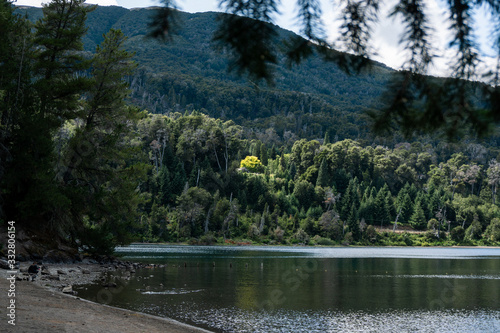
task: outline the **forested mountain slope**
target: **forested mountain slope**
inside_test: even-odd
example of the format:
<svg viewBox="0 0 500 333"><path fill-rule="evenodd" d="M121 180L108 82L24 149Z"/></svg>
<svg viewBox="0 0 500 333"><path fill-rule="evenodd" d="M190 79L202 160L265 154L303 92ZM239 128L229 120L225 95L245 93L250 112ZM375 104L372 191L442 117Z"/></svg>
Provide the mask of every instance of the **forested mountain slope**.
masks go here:
<svg viewBox="0 0 500 333"><path fill-rule="evenodd" d="M134 58L140 65L134 77L130 78L135 103L155 113L168 113L173 111L200 110L214 117L234 120L243 125L248 125L250 119L252 128L264 130L273 127L281 138L286 131L305 138L322 138L328 130L331 138L365 138L370 135L361 117L368 108L380 106L380 98L391 70L377 63L370 72L350 76L331 63L326 62L316 55L299 65L289 69L282 60L276 68L275 85L271 87L261 82L258 87L252 82L228 72L226 56L215 49L212 37L217 25L216 17L219 13L179 13L180 22L177 36L171 41L164 43L146 37L153 8L128 10L122 7L99 7L88 15L87 25L89 29L87 34L83 39L86 50L92 52L103 39L102 35L112 28L121 29L129 39L125 45L127 50L136 53ZM280 28L276 46L295 34ZM21 8L33 19L41 17L41 8Z"/></svg>
<svg viewBox="0 0 500 333"><path fill-rule="evenodd" d="M227 61L213 49L210 43L215 14L181 14L185 28L173 43L163 44L145 37L151 9L131 10L106 6L91 12L77 0L74 7L65 7L65 2L51 2L43 19L32 26L23 17L13 15L10 3L3 2L6 34L0 34L4 62L0 62L0 145L6 148L0 151L0 223L8 218L36 234L55 235L81 249L98 254L111 253L116 245L136 240L153 241L224 242L229 239L269 243L415 245L496 245L500 239L500 163L497 136L480 143L463 137L457 144L427 136L406 143L396 131L390 138L374 138L362 120L364 110L375 104L390 71L376 66L372 73L349 77L315 57L294 71L278 66L275 87L258 86L227 73ZM399 235L391 230L402 226L422 233ZM33 21L41 16L41 9L25 9ZM138 68L131 63L132 54L122 49L134 50ZM391 228L390 234L377 233L376 228ZM334 95L343 86L346 93ZM62 6L70 14L61 16ZM86 21L88 32L81 28Z"/></svg>

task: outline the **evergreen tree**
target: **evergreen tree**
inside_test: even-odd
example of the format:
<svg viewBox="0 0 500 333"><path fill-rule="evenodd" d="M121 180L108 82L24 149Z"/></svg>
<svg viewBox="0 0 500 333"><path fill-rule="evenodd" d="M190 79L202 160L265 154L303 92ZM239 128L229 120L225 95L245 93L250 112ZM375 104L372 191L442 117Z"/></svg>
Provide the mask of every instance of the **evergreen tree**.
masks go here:
<svg viewBox="0 0 500 333"><path fill-rule="evenodd" d="M400 211L400 217L399 221L407 223L407 221L408 223L413 212L412 209L413 204L412 202L406 186L399 192L396 202L397 202L397 208L398 214Z"/></svg>
<svg viewBox="0 0 500 333"><path fill-rule="evenodd" d="M84 0L54 0L43 7L44 17L36 22L34 41L38 48L34 69L39 79L34 83L40 97L40 113L43 118L52 121L49 126L58 127L64 119L71 119L75 117L78 109L79 94L85 91L89 83L83 73L89 67L89 63L82 54L83 46L82 39L87 31L86 22L87 14L96 7L84 6Z"/></svg>
<svg viewBox="0 0 500 333"><path fill-rule="evenodd" d="M353 239L357 241L361 239L361 232L358 217L357 211L355 206L352 206L347 219L347 225L349 229L349 232L351 232L353 237Z"/></svg>
<svg viewBox="0 0 500 333"><path fill-rule="evenodd" d="M172 193L170 174L168 168L165 166L163 166L158 176L159 194L158 192L159 197L159 201L161 205L167 205L171 200L171 191Z"/></svg>
<svg viewBox="0 0 500 333"><path fill-rule="evenodd" d="M329 176L328 165L326 159L322 159L319 170L317 179L316 186L325 187L329 186L330 179Z"/></svg>
<svg viewBox="0 0 500 333"><path fill-rule="evenodd" d="M390 195L390 191L386 183L379 191L376 196L374 204L375 208L375 213L374 215L376 224L385 225L389 223L391 219L391 207L389 207L389 203L388 198Z"/></svg>
<svg viewBox="0 0 500 333"><path fill-rule="evenodd" d="M57 157L53 137L66 120L74 119L82 109L80 105L81 94L88 88L89 81L82 73L90 65L79 51L83 49L81 40L86 31L85 24L86 15L93 8L83 6L83 0L56 0L43 7L43 18L36 22L33 39L35 54L29 54L27 47L31 45L29 31L23 28L13 32L22 43L21 53L15 53L19 58L18 66L14 67L18 76L16 89L10 91L18 97L23 96L22 103L17 103L16 117L17 127L12 133L12 149L10 171L7 176L11 184L6 184L9 194L9 200L13 200L13 205L7 203L10 218L17 219L22 226L39 229L48 228L61 231L71 227L73 222L68 211L72 210L70 199L58 182L53 180L57 178L56 167ZM23 62L29 58L33 58L33 68ZM2 113L2 119L9 111ZM24 71L28 69L32 69L28 74Z"/></svg>
<svg viewBox="0 0 500 333"><path fill-rule="evenodd" d="M427 225L426 220L426 218L421 204L420 201L416 201L413 208L413 213L410 218L410 224L414 229L421 230L425 229L426 225Z"/></svg>
<svg viewBox="0 0 500 333"><path fill-rule="evenodd" d="M268 162L268 152L267 148L265 144L261 143L260 148L260 157L261 161L264 166L267 166Z"/></svg>
<svg viewBox="0 0 500 333"><path fill-rule="evenodd" d="M27 129L21 127L21 123L31 124L31 115L35 110L35 97L31 85L32 36L30 23L18 15L14 14L14 7L10 1L0 0L0 134L0 193L0 220L8 215L10 219L16 219L22 223L26 221L20 219L19 210L16 206L24 201L27 193L26 187L33 178L32 172L35 168L32 151L25 149L30 148L33 143L30 136L34 137L39 133L26 133Z"/></svg>
<svg viewBox="0 0 500 333"><path fill-rule="evenodd" d="M323 142L323 145L327 145L331 142L330 141L329 131L326 131Z"/></svg>
<svg viewBox="0 0 500 333"><path fill-rule="evenodd" d="M341 196L340 204L341 206L340 211L340 215L342 220L346 221L351 211L352 207L360 207L359 190L359 186L357 178L355 178L350 180L349 184L346 191L343 196Z"/></svg>
<svg viewBox="0 0 500 333"><path fill-rule="evenodd" d="M97 50L92 62L91 73L91 84L89 88L86 101L81 111L81 126L77 127L75 134L68 143L66 170L63 174L63 181L68 194L74 204L72 210L73 220L81 223L77 228L83 227L83 234L89 229L102 230L109 247L128 241L129 234L127 228L137 220L137 206L141 201L136 190L146 173L146 165L133 159L141 159L140 150L130 144L134 134L131 127L138 118L138 112L136 108L128 106L125 101L128 94L128 86L123 80L123 75L130 75L135 66L131 61L132 55L121 48L126 39L120 30L110 30ZM89 247L94 247L94 240L89 240ZM81 153L84 148L86 153Z"/></svg>

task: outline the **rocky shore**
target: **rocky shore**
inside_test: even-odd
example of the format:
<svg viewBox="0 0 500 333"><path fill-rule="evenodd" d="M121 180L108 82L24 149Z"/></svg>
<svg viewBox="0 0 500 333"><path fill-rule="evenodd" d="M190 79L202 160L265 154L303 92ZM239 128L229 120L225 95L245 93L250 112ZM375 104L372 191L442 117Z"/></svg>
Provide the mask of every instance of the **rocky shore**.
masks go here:
<svg viewBox="0 0 500 333"><path fill-rule="evenodd" d="M27 272L31 262L21 262L15 279L15 297L6 297L13 284L8 270L0 268L0 289L4 295L0 298L0 332L6 332L123 332L208 332L208 331L172 320L112 307L80 299L72 287L90 283L99 279L106 271L119 270L133 274L135 270L143 265L115 260L97 261L90 259L85 259L81 262L73 264L43 264L41 270L33 282ZM13 299L15 303L15 326L9 323L9 306Z"/></svg>

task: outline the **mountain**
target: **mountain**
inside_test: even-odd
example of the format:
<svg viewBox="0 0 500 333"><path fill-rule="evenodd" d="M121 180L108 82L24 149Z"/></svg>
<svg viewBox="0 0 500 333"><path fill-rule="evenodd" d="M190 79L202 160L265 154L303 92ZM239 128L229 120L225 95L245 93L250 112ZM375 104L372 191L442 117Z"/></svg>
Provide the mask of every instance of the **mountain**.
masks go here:
<svg viewBox="0 0 500 333"><path fill-rule="evenodd" d="M117 6L99 7L89 14L87 22L88 32L84 40L85 50L92 51L103 40L103 36L110 28L121 29L128 38L126 45L127 50L136 53L134 58L139 65L135 76L130 79L133 102L156 113L182 112L196 109L215 117L233 120L242 125L250 125L254 129L263 131L272 127L281 138L288 131L299 137L310 138L322 138L327 131L331 137L339 139L350 138L364 139L371 135L364 119L364 111L381 106L380 97L392 71L383 65L375 64L370 71L350 76L331 63L325 61L316 55L291 69L284 65L284 58L275 68L275 86L269 86L265 84L257 86L252 82L228 72L228 62L226 57L214 48L212 37L217 25L216 17L221 14L211 12L194 14L179 12L180 28L174 40L164 43L147 37L148 27L154 8L134 9L130 10ZM24 7L19 9L35 20L42 16L41 8ZM278 27L279 37L276 41L278 48L283 40L295 35L291 32Z"/></svg>

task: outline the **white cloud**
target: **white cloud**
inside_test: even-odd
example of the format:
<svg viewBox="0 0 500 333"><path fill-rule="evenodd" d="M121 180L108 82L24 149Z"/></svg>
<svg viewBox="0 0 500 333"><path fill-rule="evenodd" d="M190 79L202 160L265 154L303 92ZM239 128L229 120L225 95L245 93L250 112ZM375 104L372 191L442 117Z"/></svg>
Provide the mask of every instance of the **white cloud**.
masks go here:
<svg viewBox="0 0 500 333"><path fill-rule="evenodd" d="M404 29L400 17L394 18L388 18L388 14L393 7L398 2L395 0L388 0L381 9L378 24L374 26L374 30L372 34L371 46L373 47L373 59L389 66L395 69L401 69L408 56L403 46L398 44ZM448 76L452 75L449 66L456 58L456 53L449 46L451 39L451 34L448 28L450 25L447 19L446 9L440 0L426 0L426 12L429 22L429 26L433 28L429 39L433 48L432 51L435 57L428 70L428 74L438 76ZM477 27L476 33L480 44L481 63L478 67L478 72L483 73L494 68L495 60L490 47L485 45L487 32L491 27L490 21L485 14L479 11L476 19ZM340 9L329 4L327 0L323 0L323 19L325 23L328 36L330 41L338 40L340 35L339 30L340 24L334 21L339 17ZM334 45L337 49L339 45Z"/></svg>

